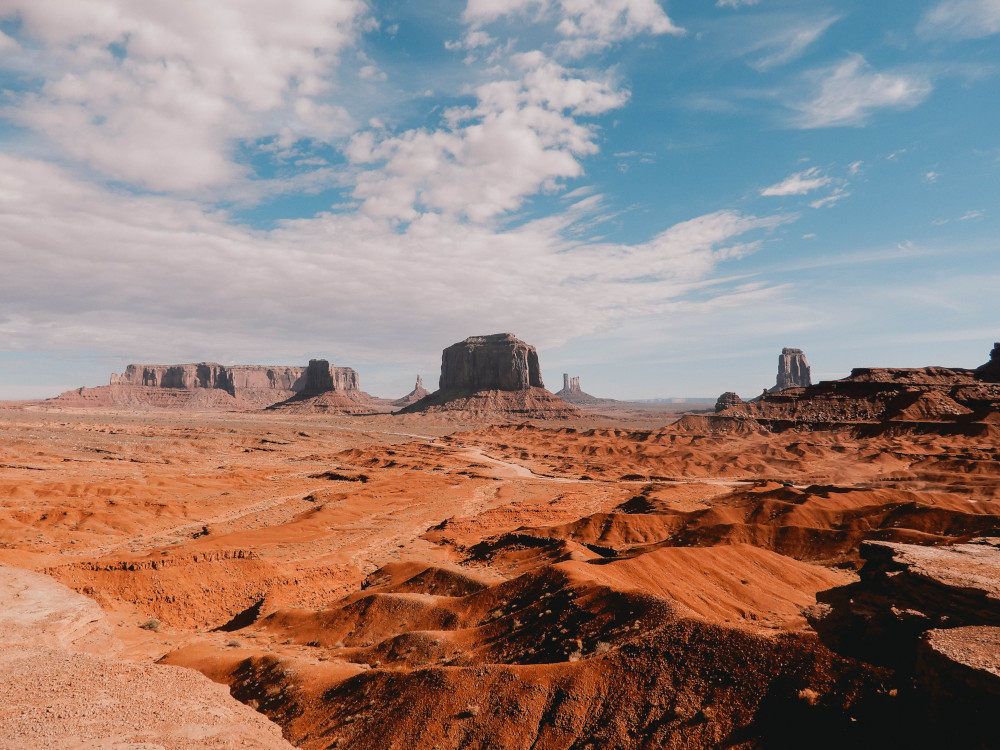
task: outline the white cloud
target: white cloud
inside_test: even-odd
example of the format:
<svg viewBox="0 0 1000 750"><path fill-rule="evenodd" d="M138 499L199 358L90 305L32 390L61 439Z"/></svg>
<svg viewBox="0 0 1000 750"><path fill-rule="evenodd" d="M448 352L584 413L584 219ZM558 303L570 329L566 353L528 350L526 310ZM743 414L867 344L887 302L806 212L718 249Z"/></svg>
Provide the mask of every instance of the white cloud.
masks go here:
<svg viewBox="0 0 1000 750"><path fill-rule="evenodd" d="M375 165L358 179L355 197L364 202L361 210L368 215L410 222L426 210L482 222L518 208L528 195L555 188L558 180L582 175L579 158L597 152L594 130L576 121L573 117L596 115L624 105L629 95L605 81L581 78L536 52L513 56L519 78L489 82L476 88L476 106L446 111L446 127L438 130L410 130L398 135L381 136L367 130L354 136L346 154L355 165Z"/></svg>
<svg viewBox="0 0 1000 750"><path fill-rule="evenodd" d="M851 54L842 63L814 72L806 76L811 92L804 100L790 105L800 113L791 123L796 127L805 129L825 127L863 125L874 110L885 108L902 110L913 108L925 99L932 89L926 78L912 74L879 72L872 69L860 54Z"/></svg>
<svg viewBox="0 0 1000 750"><path fill-rule="evenodd" d="M861 160L850 163L847 168L849 175L854 176L860 173L863 163Z"/></svg>
<svg viewBox="0 0 1000 750"><path fill-rule="evenodd" d="M805 171L793 174L778 183L765 188L761 192L761 196L781 196L802 195L832 183L832 178L821 175L819 168L814 167Z"/></svg>
<svg viewBox="0 0 1000 750"><path fill-rule="evenodd" d="M478 26L492 22L501 17L533 11L542 17L553 15L557 18L557 32L566 37L584 37L606 44L630 38L644 33L657 34L680 34L684 31L672 23L656 0L469 0L463 17L468 23Z"/></svg>
<svg viewBox="0 0 1000 750"><path fill-rule="evenodd" d="M287 0L281 4L218 0L211 3L188 0L165 3L137 3L126 0L96 0L68 3L57 0L2 0L0 15L17 15L22 23L22 34L41 45L47 65L44 84L36 93L24 95L9 112L16 121L45 135L67 155L119 180L158 190L188 190L230 182L242 174L230 156L234 140L289 133L323 139L343 135L346 128L325 123L324 114L332 114L338 124L347 122L344 112L324 100L331 90L338 54L355 41L367 10L363 0Z"/></svg>
<svg viewBox="0 0 1000 750"><path fill-rule="evenodd" d="M929 171L923 175L923 180L928 183L935 183L941 174L934 171Z"/></svg>
<svg viewBox="0 0 1000 750"><path fill-rule="evenodd" d="M807 48L823 35L826 31L840 17L832 16L815 20L797 21L779 25L776 31L770 33L753 42L747 51L760 54L750 62L755 69L763 71L783 65L801 56Z"/></svg>
<svg viewBox="0 0 1000 750"><path fill-rule="evenodd" d="M927 37L941 37L962 39L967 38L982 38L1000 32L1000 0L945 0L927 11L918 24L918 33Z"/></svg>
<svg viewBox="0 0 1000 750"><path fill-rule="evenodd" d="M62 169L39 161L0 156L0 266L0 324L4 350L85 350L124 358L193 361L210 357L249 362L327 353L339 363L352 364L360 358L433 358L441 348L472 333L511 329L538 346L550 346L640 315L661 312L697 291L689 303L695 307L727 294L728 285L717 276L722 265L756 249L754 235L789 220L784 217L754 217L724 210L677 224L644 243L590 245L567 239L564 232L596 206L593 195L556 214L503 233L438 214L423 214L403 231L363 214L328 215L285 223L269 233L232 225L225 216L206 212L195 203L159 196L136 196L79 182Z"/></svg>
<svg viewBox="0 0 1000 750"><path fill-rule="evenodd" d="M737 8L747 6L752 6L758 4L759 0L717 0L716 5L718 7L722 7Z"/></svg>
<svg viewBox="0 0 1000 750"><path fill-rule="evenodd" d="M829 195L811 202L809 203L810 207L817 209L834 205L842 199L848 197L851 193L840 187L833 190Z"/></svg>
<svg viewBox="0 0 1000 750"><path fill-rule="evenodd" d="M959 217L958 221L965 221L981 217L985 213L981 210L969 210L964 213L961 217Z"/></svg>

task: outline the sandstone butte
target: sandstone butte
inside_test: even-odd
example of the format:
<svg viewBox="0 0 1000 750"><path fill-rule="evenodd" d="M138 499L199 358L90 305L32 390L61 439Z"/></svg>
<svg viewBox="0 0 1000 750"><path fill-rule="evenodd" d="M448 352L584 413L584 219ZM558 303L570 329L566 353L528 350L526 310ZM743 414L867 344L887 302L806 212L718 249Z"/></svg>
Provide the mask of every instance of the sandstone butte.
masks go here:
<svg viewBox="0 0 1000 750"><path fill-rule="evenodd" d="M403 408L401 413L436 412L545 418L579 416L577 409L546 390L543 383L536 349L509 333L500 333L484 336L473 336L444 349L438 390Z"/></svg>
<svg viewBox="0 0 1000 750"><path fill-rule="evenodd" d="M994 748L1000 689L1000 345L981 367L859 368L842 380L792 387L746 402L732 394L711 414L632 410L554 409L539 417L464 409L484 392L499 406L544 389L533 348L503 334L467 340L445 350L440 386L430 407L413 413L342 413L312 401L361 391L338 386L332 368L318 360L289 380L274 367L273 388L234 370L153 371L157 384L105 386L254 400L239 390L289 391L287 408L197 412L190 408L135 410L111 401L82 410L65 399L0 405L0 698L0 748L212 748L217 747L555 749Z"/></svg>

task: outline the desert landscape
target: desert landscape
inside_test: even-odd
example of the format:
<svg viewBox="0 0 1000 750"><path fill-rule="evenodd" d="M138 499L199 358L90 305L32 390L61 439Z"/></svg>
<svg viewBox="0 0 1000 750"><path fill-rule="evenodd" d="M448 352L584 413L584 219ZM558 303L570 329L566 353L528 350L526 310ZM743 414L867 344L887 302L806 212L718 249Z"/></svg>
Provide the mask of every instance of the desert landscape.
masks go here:
<svg viewBox="0 0 1000 750"><path fill-rule="evenodd" d="M444 350L439 389L391 401L363 393L356 372L318 359L299 369L135 365L106 385L35 402L5 402L0 413L0 566L3 748L724 748L993 746L992 718L1000 704L1000 344L981 368L859 369L843 380L812 385L803 353L786 349L779 358L778 385L755 401L724 395L714 409L669 411L583 395L573 404L545 390L535 349L508 333L469 338Z"/></svg>

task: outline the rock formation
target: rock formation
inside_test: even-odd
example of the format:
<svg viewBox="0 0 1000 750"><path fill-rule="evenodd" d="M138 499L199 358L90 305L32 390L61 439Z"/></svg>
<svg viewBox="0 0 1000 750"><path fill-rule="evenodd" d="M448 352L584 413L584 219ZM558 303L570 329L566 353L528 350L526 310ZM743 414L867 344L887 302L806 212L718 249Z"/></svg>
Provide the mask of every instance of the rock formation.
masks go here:
<svg viewBox="0 0 1000 750"><path fill-rule="evenodd" d="M778 361L778 370L775 389L778 391L793 387L805 387L811 385L810 368L802 350L797 348L784 347Z"/></svg>
<svg viewBox="0 0 1000 750"><path fill-rule="evenodd" d="M470 337L445 349L442 355L442 366L439 384L440 390L453 394L470 394L486 390L519 391L534 387L544 388L540 372L536 350L509 333Z"/></svg>
<svg viewBox="0 0 1000 750"><path fill-rule="evenodd" d="M417 374L416 382L413 390L405 396L392 402L392 406L399 408L405 407L410 405L431 394L425 388L421 376Z"/></svg>
<svg viewBox="0 0 1000 750"><path fill-rule="evenodd" d="M401 413L433 411L465 412L482 416L508 418L512 416L539 418L577 416L578 410L544 389L536 349L508 333L500 333L484 336L472 336L443 350L439 390L402 409Z"/></svg>
<svg viewBox="0 0 1000 750"><path fill-rule="evenodd" d="M869 424L873 423L918 424L924 429L942 430L947 424L980 425L974 429L989 429L1000 423L1000 374L994 375L994 363L999 360L994 356L989 363L977 369L937 367L909 368L855 368L847 378L799 388L768 392L753 401L741 403L735 402L721 410L720 416L755 420L761 427L783 429L804 424L816 426L837 423Z"/></svg>
<svg viewBox="0 0 1000 750"><path fill-rule="evenodd" d="M913 693L903 697L912 703L916 720L926 723L925 746L990 747L995 734L995 718L1000 708L1000 538L978 538L968 543L942 547L872 541L861 543L860 554L866 561L858 582L817 593L817 603L803 612L824 643L835 651L896 669L900 683Z"/></svg>
<svg viewBox="0 0 1000 750"><path fill-rule="evenodd" d="M982 380L989 382L1000 382L1000 342L996 342L990 354L990 360L975 370L977 375Z"/></svg>
<svg viewBox="0 0 1000 750"><path fill-rule="evenodd" d="M742 404L744 403L741 397L733 391L722 393L716 402L715 407L716 413L721 412L731 407Z"/></svg>
<svg viewBox="0 0 1000 750"><path fill-rule="evenodd" d="M572 377L565 373L563 374L563 389L557 392L555 395L567 402L579 406L610 406L619 403L612 399L604 399L595 397L583 391L580 385L580 376L574 376Z"/></svg>
<svg viewBox="0 0 1000 750"><path fill-rule="evenodd" d="M112 374L108 386L70 391L46 402L54 406L147 409L232 410L249 410L266 408L304 394L313 396L334 392L348 394L353 402L371 400L370 396L360 391L357 372L347 367L331 367L326 360L311 360L308 367L237 365L231 366L208 362L171 365L129 364L121 375Z"/></svg>

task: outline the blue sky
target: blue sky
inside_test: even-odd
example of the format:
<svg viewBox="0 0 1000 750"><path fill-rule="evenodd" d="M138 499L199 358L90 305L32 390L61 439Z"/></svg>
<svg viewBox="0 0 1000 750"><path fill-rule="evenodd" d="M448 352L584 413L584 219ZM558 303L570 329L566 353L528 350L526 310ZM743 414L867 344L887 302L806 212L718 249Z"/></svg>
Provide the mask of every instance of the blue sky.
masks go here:
<svg viewBox="0 0 1000 750"><path fill-rule="evenodd" d="M804 348L816 379L842 377L854 366L979 365L1000 335L1000 0L914 0L799 2L788 0L474 0L443 2L164 0L0 0L0 399L49 396L74 386L103 384L129 362L304 363L315 356L358 369L364 389L386 397L405 394L417 373L435 382L442 348L469 335L510 331L539 348L545 381L556 391L564 371L581 376L585 391L608 397L714 396L729 389L751 396L772 383L781 346Z"/></svg>

